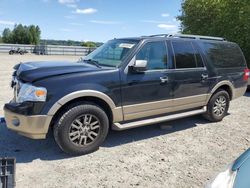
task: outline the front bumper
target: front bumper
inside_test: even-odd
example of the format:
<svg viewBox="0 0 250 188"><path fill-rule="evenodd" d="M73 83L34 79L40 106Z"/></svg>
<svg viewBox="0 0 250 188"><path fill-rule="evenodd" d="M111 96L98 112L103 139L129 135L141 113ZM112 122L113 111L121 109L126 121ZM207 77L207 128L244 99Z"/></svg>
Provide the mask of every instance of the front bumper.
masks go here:
<svg viewBox="0 0 250 188"><path fill-rule="evenodd" d="M48 132L49 126L52 119L52 116L44 115L37 115L27 116L16 113L9 110L5 108L4 111L5 120L8 128L16 132L21 135L34 139L45 139Z"/></svg>

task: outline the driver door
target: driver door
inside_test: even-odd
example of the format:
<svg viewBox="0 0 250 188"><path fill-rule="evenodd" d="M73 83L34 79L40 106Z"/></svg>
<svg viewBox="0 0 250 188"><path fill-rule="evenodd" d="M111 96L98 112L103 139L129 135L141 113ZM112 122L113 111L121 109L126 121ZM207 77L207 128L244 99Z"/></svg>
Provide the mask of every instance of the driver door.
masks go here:
<svg viewBox="0 0 250 188"><path fill-rule="evenodd" d="M168 70L168 56L167 47L165 41L152 41L144 44L136 55L135 60L147 60L147 70L143 72L132 72L128 71L127 73L121 74L122 85L121 89L122 95L123 108L124 118L125 121L135 119L159 115L169 112L172 106L173 90L172 78L172 74Z"/></svg>

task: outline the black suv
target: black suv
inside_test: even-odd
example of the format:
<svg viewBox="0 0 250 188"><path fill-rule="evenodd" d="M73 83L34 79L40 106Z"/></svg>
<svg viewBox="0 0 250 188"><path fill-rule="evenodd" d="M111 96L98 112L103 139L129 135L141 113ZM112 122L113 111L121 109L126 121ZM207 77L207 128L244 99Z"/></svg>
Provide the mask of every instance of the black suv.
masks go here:
<svg viewBox="0 0 250 188"><path fill-rule="evenodd" d="M199 114L203 114L207 119L214 122L222 120L227 113L230 101L243 95L246 90L249 73L243 53L237 44L227 41L222 38L187 35L156 35L136 38L127 38L110 40L83 59L76 63L60 62L29 62L16 65L12 83L14 90L14 98L10 103L6 104L4 110L8 128L17 132L22 135L35 139L45 139L49 129L52 128L56 142L63 151L72 154L85 154L96 150L102 144L111 128L115 130L123 130Z"/></svg>

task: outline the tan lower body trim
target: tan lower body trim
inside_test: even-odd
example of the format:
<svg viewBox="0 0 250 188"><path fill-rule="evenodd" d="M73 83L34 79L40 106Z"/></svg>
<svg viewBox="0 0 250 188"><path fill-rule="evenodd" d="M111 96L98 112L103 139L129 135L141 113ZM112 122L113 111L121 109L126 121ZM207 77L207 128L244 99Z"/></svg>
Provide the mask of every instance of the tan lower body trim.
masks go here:
<svg viewBox="0 0 250 188"><path fill-rule="evenodd" d="M122 107L115 107L117 108L113 108L112 111L113 117L113 121L114 123L123 121L123 114Z"/></svg>
<svg viewBox="0 0 250 188"><path fill-rule="evenodd" d="M10 111L6 110L4 111L5 117L5 118L8 129L10 129L24 136L34 139L45 139L48 131L49 125L52 119L52 116L42 115L26 116L14 113Z"/></svg>
<svg viewBox="0 0 250 188"><path fill-rule="evenodd" d="M179 113L165 116L153 118L136 121L131 122L122 124L118 123L114 123L112 127L113 130L117 130L119 131L134 128L143 126L153 124L177 119L191 116L199 114L205 113L207 109L208 108L204 107L203 108L190 111L186 112Z"/></svg>
<svg viewBox="0 0 250 188"><path fill-rule="evenodd" d="M152 102L140 104L125 106L123 107L124 115L124 120L131 120L146 117L168 113L177 111L186 110L192 108L201 107L206 105L207 98L211 95L207 94L203 94L205 95L199 95L193 96L174 99L158 101L156 102Z"/></svg>
<svg viewBox="0 0 250 188"><path fill-rule="evenodd" d="M233 99L236 99L244 95L247 89L247 87L243 87L239 88L235 88L233 92Z"/></svg>

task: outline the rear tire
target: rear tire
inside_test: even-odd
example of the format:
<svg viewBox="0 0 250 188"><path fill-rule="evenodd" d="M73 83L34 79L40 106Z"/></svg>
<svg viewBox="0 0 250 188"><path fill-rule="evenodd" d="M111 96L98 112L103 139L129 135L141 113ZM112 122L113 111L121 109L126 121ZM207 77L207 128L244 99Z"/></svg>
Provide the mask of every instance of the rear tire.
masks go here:
<svg viewBox="0 0 250 188"><path fill-rule="evenodd" d="M229 107L230 101L229 93L224 90L220 89L212 96L207 105L207 112L202 116L208 120L212 122L217 122L222 121L225 116L227 115Z"/></svg>
<svg viewBox="0 0 250 188"><path fill-rule="evenodd" d="M108 133L109 129L109 121L107 116L103 109L96 105L92 104L77 104L69 106L65 111L64 110L55 125L53 131L55 140L59 147L65 152L72 155L82 155L90 153L95 151L99 149L99 147L104 141Z"/></svg>

